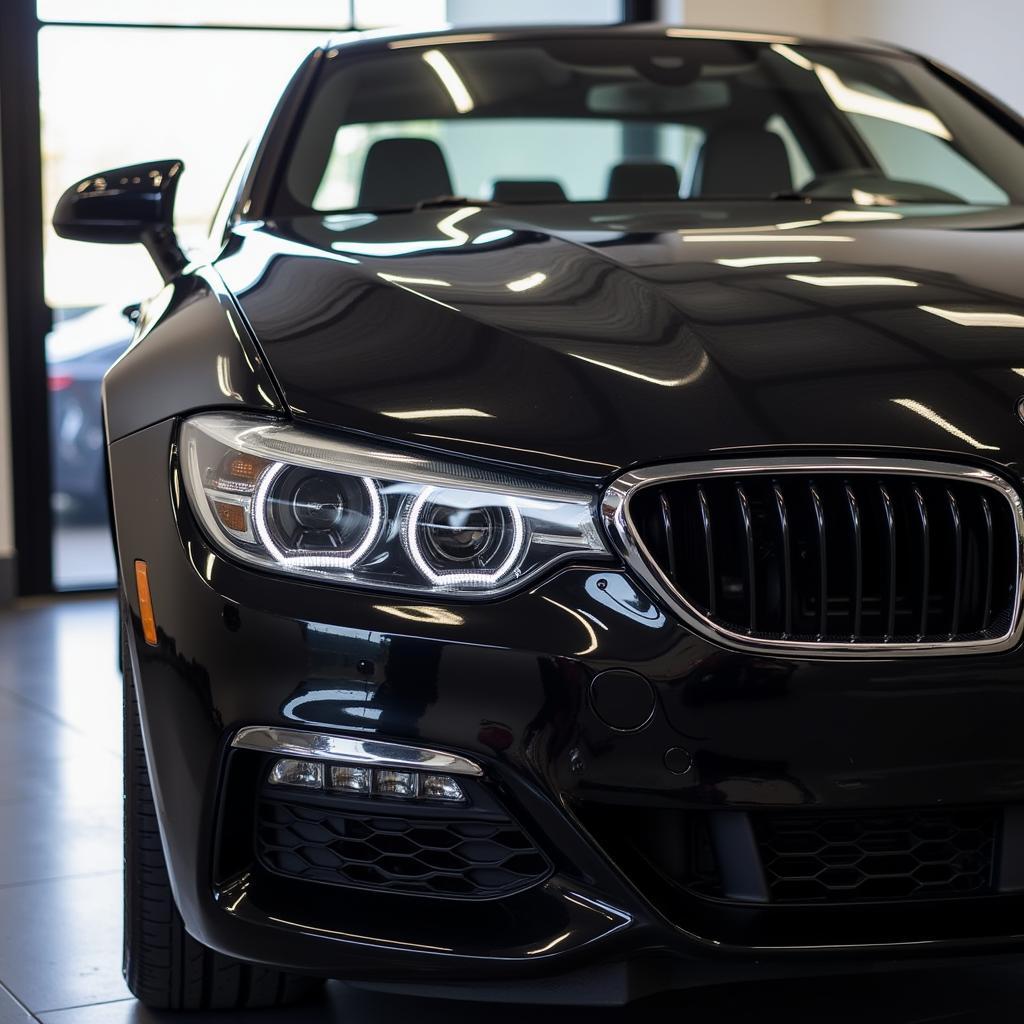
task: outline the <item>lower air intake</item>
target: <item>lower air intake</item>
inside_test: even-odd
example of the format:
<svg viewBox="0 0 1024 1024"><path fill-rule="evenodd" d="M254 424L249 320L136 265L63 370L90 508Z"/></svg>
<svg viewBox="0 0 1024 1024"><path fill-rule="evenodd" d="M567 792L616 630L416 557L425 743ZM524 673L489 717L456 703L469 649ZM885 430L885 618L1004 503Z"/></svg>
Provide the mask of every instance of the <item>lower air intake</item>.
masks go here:
<svg viewBox="0 0 1024 1024"><path fill-rule="evenodd" d="M959 812L926 812L889 814L754 816L754 828L772 904L924 899L975 896L991 891L996 831L995 815L990 811L972 810Z"/></svg>
<svg viewBox="0 0 1024 1024"><path fill-rule="evenodd" d="M378 891L484 900L510 894L541 882L550 872L550 863L513 821L474 817L421 817L400 813L358 812L296 801L261 799L257 810L257 856L270 871L296 878Z"/></svg>

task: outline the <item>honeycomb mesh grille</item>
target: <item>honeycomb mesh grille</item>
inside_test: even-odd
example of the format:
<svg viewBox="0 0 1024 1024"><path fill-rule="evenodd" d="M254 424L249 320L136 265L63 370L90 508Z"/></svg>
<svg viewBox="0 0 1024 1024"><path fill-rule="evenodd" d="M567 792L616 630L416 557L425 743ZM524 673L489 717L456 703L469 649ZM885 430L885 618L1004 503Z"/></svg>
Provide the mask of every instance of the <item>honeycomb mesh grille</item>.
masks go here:
<svg viewBox="0 0 1024 1024"><path fill-rule="evenodd" d="M882 815L822 816L818 815L766 816L755 820L755 830L772 903L839 902L937 898L980 895L992 889L996 818L990 810Z"/></svg>
<svg viewBox="0 0 1024 1024"><path fill-rule="evenodd" d="M317 805L261 799L257 819L257 855L269 870L296 878L399 893L482 899L507 895L540 882L551 872L548 860L515 823L507 819L417 817L336 810Z"/></svg>

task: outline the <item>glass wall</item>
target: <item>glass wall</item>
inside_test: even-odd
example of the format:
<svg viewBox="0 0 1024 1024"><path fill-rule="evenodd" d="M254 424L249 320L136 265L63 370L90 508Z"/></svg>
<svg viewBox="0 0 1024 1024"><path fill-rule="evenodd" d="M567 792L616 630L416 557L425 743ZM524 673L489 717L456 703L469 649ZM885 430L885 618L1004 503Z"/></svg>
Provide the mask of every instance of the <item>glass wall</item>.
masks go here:
<svg viewBox="0 0 1024 1024"><path fill-rule="evenodd" d="M109 586L116 580L107 516L100 397L101 376L128 344L132 326L121 310L157 291L161 281L142 246L89 245L56 238L48 219L62 191L75 181L103 169L164 157L180 157L186 166L176 204L177 229L185 246L201 244L226 182L246 142L262 127L285 83L303 57L332 30L444 19L444 0L356 3L334 0L246 0L179 0L174 4L144 0L39 0L39 49L46 299L54 313L54 329L47 340L51 443L54 584L57 589Z"/></svg>

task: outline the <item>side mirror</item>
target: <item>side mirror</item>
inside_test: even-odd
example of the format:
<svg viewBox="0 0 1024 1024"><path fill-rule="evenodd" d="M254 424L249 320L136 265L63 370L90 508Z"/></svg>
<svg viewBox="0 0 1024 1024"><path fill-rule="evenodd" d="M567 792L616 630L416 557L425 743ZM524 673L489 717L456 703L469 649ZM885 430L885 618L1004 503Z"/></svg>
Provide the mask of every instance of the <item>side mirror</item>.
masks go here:
<svg viewBox="0 0 1024 1024"><path fill-rule="evenodd" d="M53 226L60 238L99 243L140 243L145 246L165 281L169 281L186 265L187 260L176 239L173 227L173 207L179 179L184 166L181 160L165 160L107 170L78 182L63 193L54 211Z"/></svg>

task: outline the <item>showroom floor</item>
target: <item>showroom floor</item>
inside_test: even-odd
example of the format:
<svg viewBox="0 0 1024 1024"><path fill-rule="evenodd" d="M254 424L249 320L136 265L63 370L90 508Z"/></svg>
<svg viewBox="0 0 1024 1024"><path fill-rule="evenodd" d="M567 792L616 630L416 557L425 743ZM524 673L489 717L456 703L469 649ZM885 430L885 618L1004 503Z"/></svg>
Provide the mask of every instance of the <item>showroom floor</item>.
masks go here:
<svg viewBox="0 0 1024 1024"><path fill-rule="evenodd" d="M120 683L115 660L116 607L111 597L78 597L49 602L30 602L0 614L0 1024L22 1024L36 1019L55 1024L139 1024L168 1018L144 1010L130 998L120 974L121 911ZM992 968L827 980L802 985L775 983L703 990L633 1007L630 1011L584 1011L590 1021L653 1021L683 1010L689 1024L759 1019L838 1024L872 1018L872 1023L1020 1021L1024 999L1024 969ZM403 1020L419 1024L477 1022L484 1013L491 1024L523 1020L523 1008L434 1002L376 995L331 983L324 998L300 1010L243 1016L244 1021L365 1024ZM527 1011L534 1024L566 1020L566 1009ZM188 1024L241 1019L216 1013L208 1018L188 1014Z"/></svg>

